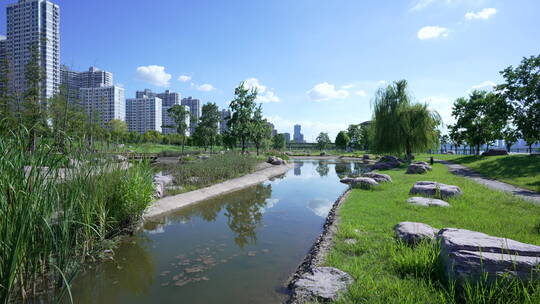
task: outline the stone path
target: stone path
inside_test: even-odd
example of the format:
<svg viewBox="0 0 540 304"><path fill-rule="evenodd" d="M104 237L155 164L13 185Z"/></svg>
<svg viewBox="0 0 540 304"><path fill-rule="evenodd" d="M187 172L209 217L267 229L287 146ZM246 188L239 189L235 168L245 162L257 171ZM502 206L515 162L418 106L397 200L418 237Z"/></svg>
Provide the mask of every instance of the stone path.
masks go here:
<svg viewBox="0 0 540 304"><path fill-rule="evenodd" d="M525 189L514 186L503 182L492 179L487 178L462 165L449 162L448 161L438 160L437 162L441 163L447 166L450 172L454 174L463 176L468 178L478 183L486 186L489 188L510 193L516 196L534 203L540 204L540 193Z"/></svg>
<svg viewBox="0 0 540 304"><path fill-rule="evenodd" d="M175 211L186 206L196 203L224 194L239 190L247 187L256 185L276 176L285 174L290 169L294 167L292 163L287 165L273 166L264 166L258 167L259 171L204 188L176 195L162 198L154 202L145 212L143 216L144 221L155 219Z"/></svg>

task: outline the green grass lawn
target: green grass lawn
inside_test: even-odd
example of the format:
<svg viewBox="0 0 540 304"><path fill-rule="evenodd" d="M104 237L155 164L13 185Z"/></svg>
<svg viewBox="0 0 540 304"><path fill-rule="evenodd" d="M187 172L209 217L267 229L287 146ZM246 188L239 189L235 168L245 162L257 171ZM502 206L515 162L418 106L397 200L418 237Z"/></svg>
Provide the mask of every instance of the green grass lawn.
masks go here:
<svg viewBox="0 0 540 304"><path fill-rule="evenodd" d="M486 291L459 292L446 283L438 264L438 252L436 245L424 244L413 249L395 241L393 229L396 224L402 221L422 222L437 228L451 227L468 229L533 244L540 245L540 206L526 202L502 192L493 191L465 178L449 173L444 165L435 163L433 171L423 175L406 175L404 168L384 172L392 176L394 182L382 185L379 189L367 191L354 189L340 210L340 221L335 245L327 257L326 264L343 270L351 274L355 279L354 285L336 303L540 303L540 289L535 285L528 288L506 286L498 289L492 294ZM461 197L449 199L450 208L432 207L428 208L409 205L405 202L409 196L408 192L415 182L421 180L432 180L461 187L464 193ZM350 245L343 241L347 239L356 239L358 243Z"/></svg>
<svg viewBox="0 0 540 304"><path fill-rule="evenodd" d="M143 143L139 144L127 144L122 148L120 152L131 151L138 153L159 153L165 151L169 151L180 152L183 148L179 145L170 145L150 143ZM193 147L185 146L184 149L186 151L199 151L204 149L197 147Z"/></svg>
<svg viewBox="0 0 540 304"><path fill-rule="evenodd" d="M536 155L532 156L526 155L490 156L474 156L452 155L435 155L434 158L448 160L466 166L487 177L499 180L520 187L535 191L540 192L540 156Z"/></svg>

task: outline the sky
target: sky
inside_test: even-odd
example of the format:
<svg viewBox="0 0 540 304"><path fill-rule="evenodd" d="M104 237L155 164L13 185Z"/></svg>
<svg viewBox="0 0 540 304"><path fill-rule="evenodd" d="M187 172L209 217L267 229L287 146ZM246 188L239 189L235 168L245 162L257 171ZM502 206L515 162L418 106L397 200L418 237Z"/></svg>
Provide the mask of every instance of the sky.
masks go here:
<svg viewBox="0 0 540 304"><path fill-rule="evenodd" d="M498 72L510 65L517 65L523 57L540 54L540 17L540 0L340 0L326 1L312 0L237 0L161 0L157 1L139 0L51 0L61 6L61 62L76 70L87 70L91 65L114 73L114 82L126 89L126 98L134 97L135 91L147 88L160 92L166 89L180 93L184 97L191 96L226 107L233 98L234 88L244 81L251 87L257 87L264 114L279 132L293 133L293 124L300 124L307 140L312 142L319 132L328 132L331 138L350 125L371 119L370 103L377 89L397 80L406 79L415 101L429 103L431 108L439 112L446 124L452 123L451 107L454 100L476 88L487 89L502 81ZM0 35L5 34L5 8L0 12Z"/></svg>

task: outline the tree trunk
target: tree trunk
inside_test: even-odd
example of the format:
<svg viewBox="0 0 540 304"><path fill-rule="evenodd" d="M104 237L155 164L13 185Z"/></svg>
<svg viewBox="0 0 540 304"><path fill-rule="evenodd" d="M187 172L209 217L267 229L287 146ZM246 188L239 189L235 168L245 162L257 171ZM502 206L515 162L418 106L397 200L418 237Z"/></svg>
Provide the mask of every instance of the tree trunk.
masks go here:
<svg viewBox="0 0 540 304"><path fill-rule="evenodd" d="M530 144L529 147L529 154L532 154L532 144Z"/></svg>
<svg viewBox="0 0 540 304"><path fill-rule="evenodd" d="M256 149L257 153L256 151L258 157L259 155L259 145L256 145Z"/></svg>

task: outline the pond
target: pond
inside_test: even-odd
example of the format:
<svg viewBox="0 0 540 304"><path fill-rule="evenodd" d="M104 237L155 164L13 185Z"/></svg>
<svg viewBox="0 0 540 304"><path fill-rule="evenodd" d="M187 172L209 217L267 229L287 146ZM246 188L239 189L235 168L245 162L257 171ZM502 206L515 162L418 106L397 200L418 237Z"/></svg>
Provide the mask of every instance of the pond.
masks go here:
<svg viewBox="0 0 540 304"><path fill-rule="evenodd" d="M87 270L74 281L72 292L76 303L259 303L282 303L287 297L286 282L302 261L321 231L326 216L335 200L348 188L339 182L339 177L362 169L362 164L352 162L298 161L293 168L283 176L256 186L232 193L185 208L157 222L146 223L143 229L123 242L115 252L114 260L106 261Z"/></svg>

